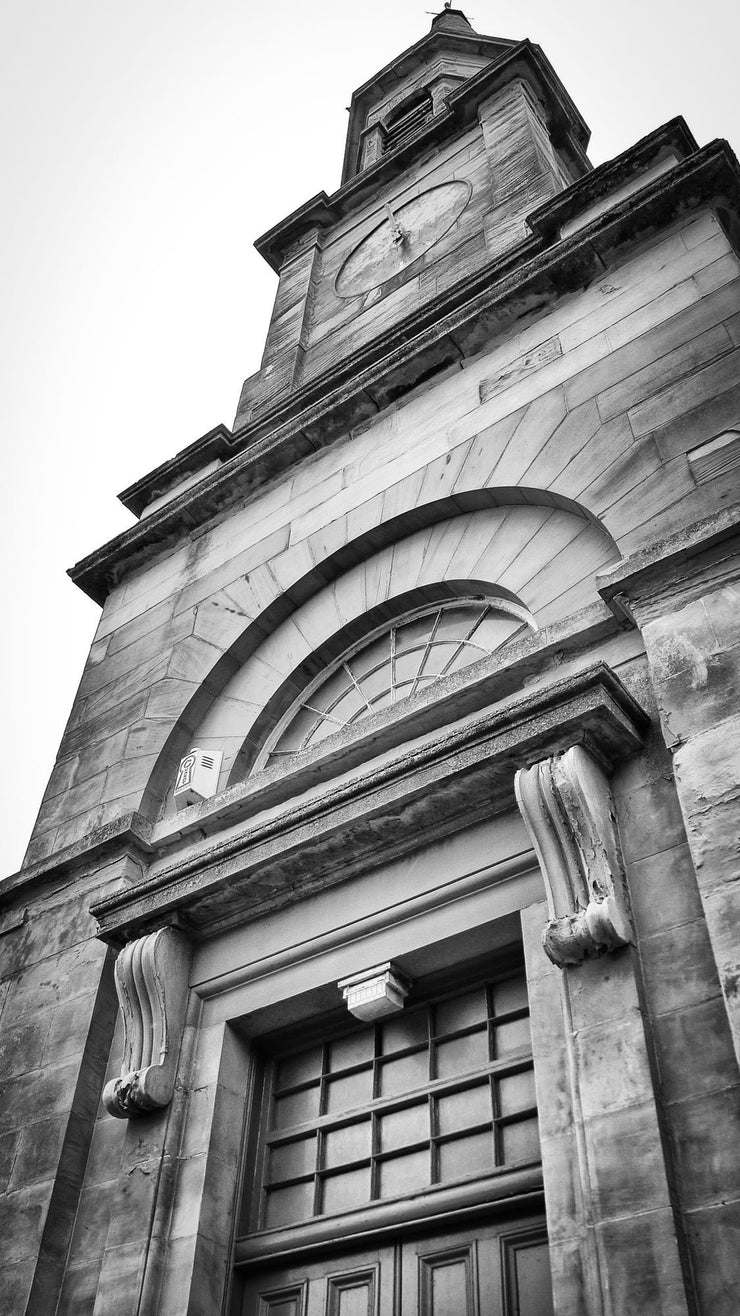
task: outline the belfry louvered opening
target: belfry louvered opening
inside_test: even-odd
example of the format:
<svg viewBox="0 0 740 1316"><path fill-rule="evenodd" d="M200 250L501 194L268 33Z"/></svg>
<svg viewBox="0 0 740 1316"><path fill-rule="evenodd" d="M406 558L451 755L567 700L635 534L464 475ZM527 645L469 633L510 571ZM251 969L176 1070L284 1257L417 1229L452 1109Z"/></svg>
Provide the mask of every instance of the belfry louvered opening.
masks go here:
<svg viewBox="0 0 740 1316"><path fill-rule="evenodd" d="M384 150L388 152L396 148L417 132L432 115L433 105L431 93L422 90L407 99L390 114L384 124L385 131Z"/></svg>

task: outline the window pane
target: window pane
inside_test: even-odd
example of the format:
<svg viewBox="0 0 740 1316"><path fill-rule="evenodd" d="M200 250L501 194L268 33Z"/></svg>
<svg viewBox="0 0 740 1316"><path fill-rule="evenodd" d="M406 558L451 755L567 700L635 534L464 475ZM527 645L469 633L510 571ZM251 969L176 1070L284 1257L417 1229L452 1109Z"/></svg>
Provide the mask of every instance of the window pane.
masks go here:
<svg viewBox="0 0 740 1316"><path fill-rule="evenodd" d="M379 1118L380 1140L380 1149L384 1152L394 1150L429 1138L429 1124L428 1105L425 1101L383 1116Z"/></svg>
<svg viewBox="0 0 740 1316"><path fill-rule="evenodd" d="M503 1162L508 1163L527 1160L540 1160L540 1154L538 1124L536 1118L501 1126L502 1154Z"/></svg>
<svg viewBox="0 0 740 1316"><path fill-rule="evenodd" d="M524 1052L531 1052L531 1040L530 1025L528 1017L498 1025L494 1030L494 1053L496 1059L501 1059Z"/></svg>
<svg viewBox="0 0 740 1316"><path fill-rule="evenodd" d="M350 686L339 700L331 707L327 711L332 720L329 725L336 729L336 723L344 724L352 721L358 713L366 711L366 701L357 687L349 683L349 678L344 676Z"/></svg>
<svg viewBox="0 0 740 1316"><path fill-rule="evenodd" d="M402 1196L429 1185L431 1181L430 1168L430 1153L428 1149L404 1156L394 1157L379 1163L379 1191L381 1198Z"/></svg>
<svg viewBox="0 0 740 1316"><path fill-rule="evenodd" d="M476 630L473 637L476 643L492 653L518 630L526 630L526 625L517 618L506 617L496 612L491 612Z"/></svg>
<svg viewBox="0 0 740 1316"><path fill-rule="evenodd" d="M402 1094L429 1081L428 1052L424 1050L381 1063L380 1069L380 1095L384 1097Z"/></svg>
<svg viewBox="0 0 740 1316"><path fill-rule="evenodd" d="M362 685L366 676L374 670L386 669L390 659L390 633L386 632L376 640L371 642L348 660L348 664L356 680Z"/></svg>
<svg viewBox="0 0 740 1316"><path fill-rule="evenodd" d="M439 1144L438 1149L439 1181L444 1182L461 1178L471 1174L482 1174L492 1169L494 1165L493 1142L492 1132L482 1132Z"/></svg>
<svg viewBox="0 0 740 1316"><path fill-rule="evenodd" d="M374 1051L374 1036L372 1028L356 1032L332 1042L329 1048L329 1069L332 1073L359 1063L367 1062L372 1060Z"/></svg>
<svg viewBox="0 0 740 1316"><path fill-rule="evenodd" d="M267 1193L265 1227L270 1228L286 1225L310 1217L313 1213L313 1180L305 1183L279 1189L272 1190Z"/></svg>
<svg viewBox="0 0 740 1316"><path fill-rule="evenodd" d="M302 1091L282 1097L277 1097L274 1102L273 1119L273 1129L281 1129L307 1122L316 1118L319 1112L319 1086L317 1084Z"/></svg>
<svg viewBox="0 0 740 1316"><path fill-rule="evenodd" d="M365 1205L370 1199L370 1166L343 1173L328 1176L323 1180L322 1199L322 1210L324 1214L349 1210Z"/></svg>
<svg viewBox="0 0 740 1316"><path fill-rule="evenodd" d="M454 999L440 1003L435 1009L435 1034L440 1035L456 1031L465 1027L485 1021L487 1017L487 1008L485 990L481 988L476 991Z"/></svg>
<svg viewBox="0 0 740 1316"><path fill-rule="evenodd" d="M272 1148L270 1152L269 1165L269 1174L270 1182L275 1183L279 1181L314 1173L316 1166L316 1135L314 1134L306 1138L296 1140Z"/></svg>
<svg viewBox="0 0 740 1316"><path fill-rule="evenodd" d="M460 1130L464 1128L490 1121L492 1114L490 1087L486 1084L469 1088L438 1098L436 1103L437 1111L437 1131L442 1135Z"/></svg>
<svg viewBox="0 0 740 1316"><path fill-rule="evenodd" d="M533 1071L531 1069L521 1073L502 1078L497 1085L498 1091L499 1113L504 1116L535 1106L536 1102Z"/></svg>
<svg viewBox="0 0 740 1316"><path fill-rule="evenodd" d="M331 1168L350 1161L369 1158L371 1150L371 1120L367 1118L363 1120L325 1133L323 1140L323 1148L322 1159L324 1168Z"/></svg>
<svg viewBox="0 0 740 1316"><path fill-rule="evenodd" d="M418 672L423 655L423 649L416 649L397 656L395 666L395 682L397 688L403 688L406 694L406 687L410 686Z"/></svg>
<svg viewBox="0 0 740 1316"><path fill-rule="evenodd" d="M363 693L370 703L375 702L384 692L390 688L390 673L389 652L387 645L383 664L367 671L365 675L359 676L355 670L354 660L351 665Z"/></svg>
<svg viewBox="0 0 740 1316"><path fill-rule="evenodd" d="M403 1049L408 1046L416 1044L426 1043L428 1035L428 1023L426 1010L416 1010L406 1015L401 1015L384 1023L382 1027L382 1051L384 1055Z"/></svg>
<svg viewBox="0 0 740 1316"><path fill-rule="evenodd" d="M341 665L331 676L313 692L306 702L311 708L320 712L330 709L342 696L352 684L351 679Z"/></svg>
<svg viewBox="0 0 740 1316"><path fill-rule="evenodd" d="M496 984L493 989L494 1010L497 1015L503 1014L517 1009L528 1008L526 981L523 977L516 977Z"/></svg>
<svg viewBox="0 0 740 1316"><path fill-rule="evenodd" d="M439 620L440 609L433 609L419 617L404 623L396 628L396 644L397 652L402 653L407 651L412 647L421 645L422 649L429 635L435 627Z"/></svg>
<svg viewBox="0 0 740 1316"><path fill-rule="evenodd" d="M350 1109L367 1104L372 1098L372 1068L338 1078L328 1080L326 1086L326 1112L331 1114Z"/></svg>
<svg viewBox="0 0 740 1316"><path fill-rule="evenodd" d="M434 640L427 654L423 669L424 676L428 678L437 678L449 670L460 647L459 640L441 641ZM473 658L484 656L479 651L472 651L467 663Z"/></svg>
<svg viewBox="0 0 740 1316"><path fill-rule="evenodd" d="M464 644L454 653L445 670L445 675L458 671L487 656L489 651L481 647L476 643L471 642Z"/></svg>
<svg viewBox="0 0 740 1316"><path fill-rule="evenodd" d="M463 1037L439 1044L435 1047L436 1061L436 1075L440 1078L452 1077L485 1064L488 1060L488 1039L486 1029Z"/></svg>
<svg viewBox="0 0 740 1316"><path fill-rule="evenodd" d="M277 1069L276 1080L276 1088L280 1089L296 1085L300 1083L320 1076L322 1060L322 1047L318 1046L282 1060Z"/></svg>

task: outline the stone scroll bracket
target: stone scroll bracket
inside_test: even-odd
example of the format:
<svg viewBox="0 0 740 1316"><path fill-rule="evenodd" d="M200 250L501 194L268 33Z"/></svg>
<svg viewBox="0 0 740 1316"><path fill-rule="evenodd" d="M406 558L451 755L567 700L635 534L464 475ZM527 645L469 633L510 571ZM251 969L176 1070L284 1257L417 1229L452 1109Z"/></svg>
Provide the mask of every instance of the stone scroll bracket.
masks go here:
<svg viewBox="0 0 740 1316"><path fill-rule="evenodd" d="M628 944L634 938L610 784L599 764L579 745L516 773L515 787L517 802L539 861L546 887L550 917L543 936L544 950L553 963L562 968Z"/></svg>
<svg viewBox="0 0 740 1316"><path fill-rule="evenodd" d="M115 980L124 1029L124 1047L121 1076L107 1083L103 1093L103 1101L109 1113L118 1118L133 1118L168 1105L173 1094L188 997L188 983L191 952L190 943L183 933L172 927L165 927L129 943L120 953L115 966Z"/></svg>

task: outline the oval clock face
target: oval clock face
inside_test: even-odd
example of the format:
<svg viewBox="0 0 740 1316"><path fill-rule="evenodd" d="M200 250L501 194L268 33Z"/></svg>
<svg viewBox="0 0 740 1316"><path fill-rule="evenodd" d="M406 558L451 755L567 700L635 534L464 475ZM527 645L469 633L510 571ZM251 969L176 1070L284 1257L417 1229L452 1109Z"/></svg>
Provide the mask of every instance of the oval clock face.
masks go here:
<svg viewBox="0 0 740 1316"><path fill-rule="evenodd" d="M340 298L350 299L369 292L401 273L426 252L453 226L465 209L470 199L472 187L468 181L456 180L432 187L399 207L387 206L385 219L364 238L346 259L335 279L335 291Z"/></svg>

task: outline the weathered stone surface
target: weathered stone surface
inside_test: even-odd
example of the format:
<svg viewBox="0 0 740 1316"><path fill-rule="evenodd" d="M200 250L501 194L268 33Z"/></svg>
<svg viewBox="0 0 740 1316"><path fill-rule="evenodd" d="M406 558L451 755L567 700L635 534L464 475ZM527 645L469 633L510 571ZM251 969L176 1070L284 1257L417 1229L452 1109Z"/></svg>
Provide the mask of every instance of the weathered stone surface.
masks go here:
<svg viewBox="0 0 740 1316"><path fill-rule="evenodd" d="M120 1076L107 1084L103 1094L104 1105L117 1118L130 1118L169 1104L174 1089L178 1056L186 1009L190 947L185 937L174 928L166 927L130 943L121 951L116 962L116 987L124 1025L124 1058Z"/></svg>
<svg viewBox="0 0 740 1316"><path fill-rule="evenodd" d="M602 167L588 169L585 126L537 46L479 37L456 10L435 16L432 32L353 98L345 178L334 198L320 194L259 241L281 278L261 371L245 383L235 433L220 427L125 493L143 520L74 569L75 579L105 606L23 868L0 894L0 1308L12 1314L184 1316L225 1309L232 1267L289 1246L281 1233L232 1241L249 1213L239 1184L259 1177L244 1138L257 1120L270 1054L284 1039L326 1038L341 1006L336 981L392 959L415 983L409 1004L517 964L522 925L543 1163L495 1172L501 1211L546 1210L556 1311L572 1316L735 1316L738 1209L740 974L738 880L738 557L726 478L696 479L686 453L740 423L739 270L733 214L740 206L738 164L721 142L701 150L677 120ZM413 610L472 598L518 602L528 629L497 652L262 772L266 735L350 647ZM572 749L599 760L589 807L574 807L578 774L560 773L549 820L571 868L564 916L581 926L619 892L619 937L591 937L591 950L631 942L559 971L541 953L547 854L542 878L514 805L513 776ZM466 206L414 263L352 300L337 294L336 277L351 250L406 202L448 182L471 192ZM172 915L197 943L190 984L183 956L162 987L178 996L173 1039L154 1038L161 1019L153 983L127 974L128 1036L115 1021L111 956L97 938L92 906L115 947L154 935ZM177 816L170 806L176 761L200 735L224 756L220 795ZM165 1102L131 1123L111 1118L99 1100L104 1086L142 1088L165 1067ZM432 116L386 153L388 112L433 80ZM380 1210L402 1240L410 1204L395 1199L354 1211L354 1230L372 1232ZM338 1225L327 1215L306 1226L326 1252ZM468 1181L454 1187L456 1207L481 1213ZM434 1214L449 1188L437 1184L424 1209Z"/></svg>
<svg viewBox="0 0 740 1316"><path fill-rule="evenodd" d="M547 956L559 967L581 963L584 959L628 944L634 938L626 893L623 861L615 824L614 807L608 782L603 770L580 745L561 755L518 771L516 778L517 802L533 842L548 893L550 919L542 937Z"/></svg>

